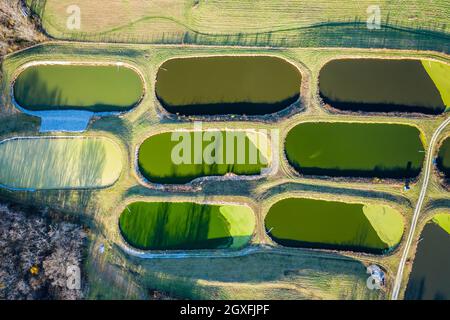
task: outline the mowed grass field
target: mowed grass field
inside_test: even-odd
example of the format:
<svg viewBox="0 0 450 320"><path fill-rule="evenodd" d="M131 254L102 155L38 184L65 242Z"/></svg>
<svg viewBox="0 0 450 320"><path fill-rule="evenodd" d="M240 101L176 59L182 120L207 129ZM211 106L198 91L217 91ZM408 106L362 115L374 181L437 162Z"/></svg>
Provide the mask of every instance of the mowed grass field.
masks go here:
<svg viewBox="0 0 450 320"><path fill-rule="evenodd" d="M269 31L292 28L307 27L315 24L327 22L358 21L366 22L367 16L367 8L375 2L368 0L331 1L327 0L244 0L240 1L230 0L157 0L153 1L139 0L130 1L116 0L109 0L107 6L100 1L82 0L47 0L44 8L37 4L37 8L42 10L44 26L49 33L55 36L59 34L72 32L66 28L66 22L69 15L66 11L70 5L77 5L81 9L82 21L81 32L90 33L126 33L132 36L137 36L145 32L177 32L191 29L203 33L230 34ZM450 12L450 7L447 1L443 0L428 1L424 0L412 1L396 1L382 0L375 3L381 7L383 22L399 23L404 26L412 27L435 26L441 27L447 23ZM27 0L28 5L37 2L32 0Z"/></svg>
<svg viewBox="0 0 450 320"><path fill-rule="evenodd" d="M143 283L151 287L157 286L175 297L188 297L192 299L229 299L236 300L245 299L249 300L260 299L285 299L289 300L298 299L314 299L373 300L386 298L386 293L382 290L368 290L366 285L367 275L365 266L359 261L336 254L326 254L297 251L296 253L286 252L258 253L236 258L221 258L207 259L203 258L166 260L160 259L145 260L140 263Z"/></svg>
<svg viewBox="0 0 450 320"><path fill-rule="evenodd" d="M59 189L96 188L110 186L118 179L122 170L122 161L123 157L120 147L110 139L97 137L89 138L78 138L62 137L58 138L45 137L41 138L21 138L4 141L0 143L0 185L15 189Z"/></svg>

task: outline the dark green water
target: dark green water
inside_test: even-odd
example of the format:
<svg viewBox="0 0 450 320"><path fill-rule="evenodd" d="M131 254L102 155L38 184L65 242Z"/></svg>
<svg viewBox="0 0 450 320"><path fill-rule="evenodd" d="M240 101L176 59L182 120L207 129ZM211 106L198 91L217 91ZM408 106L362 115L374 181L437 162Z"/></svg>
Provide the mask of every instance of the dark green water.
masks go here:
<svg viewBox="0 0 450 320"><path fill-rule="evenodd" d="M134 107L140 100L144 92L142 80L138 74L130 68L114 66L61 65L35 65L27 68L19 75L14 84L14 97L18 104L25 109L37 111L42 110L70 109L87 110L96 112L125 111Z"/></svg>
<svg viewBox="0 0 450 320"><path fill-rule="evenodd" d="M410 300L450 300L450 235L442 228L433 222L427 223L420 237L422 239L419 243L414 261L412 270L405 294L405 299Z"/></svg>
<svg viewBox="0 0 450 320"><path fill-rule="evenodd" d="M445 174L446 178L450 178L450 138L446 138L441 146L439 150L437 161L437 164L440 170Z"/></svg>
<svg viewBox="0 0 450 320"><path fill-rule="evenodd" d="M408 178L415 177L420 173L424 157L424 148L420 138L420 132L416 127L397 124L369 123L323 123L305 123L297 125L288 133L285 143L285 152L290 163L299 173L309 175L346 176L359 177L399 178Z"/></svg>
<svg viewBox="0 0 450 320"><path fill-rule="evenodd" d="M295 66L280 58L265 56L222 56L220 57L179 58L166 61L160 68L157 75L156 93L161 103L168 112L189 115L245 114L250 115L261 115L277 112L289 106L300 98L301 74Z"/></svg>
<svg viewBox="0 0 450 320"><path fill-rule="evenodd" d="M429 114L438 114L443 112L446 106L437 87L423 66L422 61L418 60L359 59L340 59L330 61L321 69L319 83L321 96L325 103L341 110L381 112L417 112Z"/></svg>

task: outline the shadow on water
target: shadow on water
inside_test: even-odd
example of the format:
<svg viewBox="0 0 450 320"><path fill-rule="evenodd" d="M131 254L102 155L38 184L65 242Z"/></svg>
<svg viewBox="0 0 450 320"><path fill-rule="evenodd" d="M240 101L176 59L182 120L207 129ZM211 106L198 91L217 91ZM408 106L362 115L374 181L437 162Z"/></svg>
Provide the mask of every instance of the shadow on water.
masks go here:
<svg viewBox="0 0 450 320"><path fill-rule="evenodd" d="M202 115L229 115L233 114L240 115L265 115L275 113L283 110L290 106L299 99L299 94L276 103L248 103L244 102L240 103L225 103L203 104L173 106L164 102L159 96L158 99L164 108L171 113L189 116Z"/></svg>
<svg viewBox="0 0 450 320"><path fill-rule="evenodd" d="M41 80L39 72L36 68L30 67L21 73L16 80L14 84L14 98L21 107L28 110L47 110L50 106L56 110L58 105L66 105L66 100L62 98L62 90L57 88L50 90L43 80L42 82Z"/></svg>
<svg viewBox="0 0 450 320"><path fill-rule="evenodd" d="M420 174L421 168L412 168L412 162L408 161L405 167L390 168L388 169L376 166L371 170L363 170L333 169L328 169L316 167L311 167L305 168L300 166L296 164L290 164L301 174L312 176L325 176L338 177L361 178L388 178L393 179L416 178Z"/></svg>
<svg viewBox="0 0 450 320"><path fill-rule="evenodd" d="M285 239L278 238L272 235L270 237L277 243L286 247L307 248L321 249L338 250L358 252L361 252L380 255L388 252L392 249L382 249L370 248L365 246L351 245L344 245L334 244L320 243L304 241ZM366 234L357 234L354 238L355 243L359 242L363 243L366 237ZM268 231L266 227L266 233Z"/></svg>
<svg viewBox="0 0 450 320"><path fill-rule="evenodd" d="M409 106L397 104L380 104L362 103L340 102L329 99L322 94L320 96L324 103L329 105L337 109L342 110L346 110L358 112L360 111L365 112L391 112L414 113L421 113L431 115L437 115L441 114L445 111L445 107L437 108L424 107L416 106Z"/></svg>
<svg viewBox="0 0 450 320"><path fill-rule="evenodd" d="M405 294L405 299L410 300L450 300L450 278L448 273L450 269L450 235L442 228L433 222L429 222L425 227L420 237L420 240Z"/></svg>
<svg viewBox="0 0 450 320"><path fill-rule="evenodd" d="M124 211L120 219L119 227L123 236L129 244L136 248L144 250L185 250L226 248L233 244L233 238L230 233L230 225L220 212L217 206L201 205L190 203L180 203L159 202L155 203L135 203L128 206ZM208 238L212 228L213 214L218 220L214 221L214 229L213 231L217 238ZM127 210L132 210L134 217L128 214ZM142 234L147 235L142 239Z"/></svg>

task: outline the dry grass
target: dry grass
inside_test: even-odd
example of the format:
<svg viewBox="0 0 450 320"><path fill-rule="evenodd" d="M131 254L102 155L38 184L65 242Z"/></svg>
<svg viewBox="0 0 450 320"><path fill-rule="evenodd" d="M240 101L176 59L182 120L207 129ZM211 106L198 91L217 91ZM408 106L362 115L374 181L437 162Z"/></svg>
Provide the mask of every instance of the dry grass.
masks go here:
<svg viewBox="0 0 450 320"><path fill-rule="evenodd" d="M22 1L18 0L0 0L0 59L4 55L45 40L47 38L38 30L38 26L36 21L30 17L24 15L23 12Z"/></svg>
<svg viewBox="0 0 450 320"><path fill-rule="evenodd" d="M133 1L109 0L107 7L101 1L81 0L47 0L44 15L44 25L53 34L71 32L65 28L68 15L65 11L69 5L79 5L82 15L82 32L113 32L120 28L125 32L133 33L159 31L184 30L188 28L201 32L210 33L241 33L269 31L310 26L319 23L329 22L358 21L366 22L367 16L366 9L375 2L369 0L330 1L326 0L243 0L239 1L231 0L161 0L151 1L137 0ZM446 23L450 14L450 7L447 1L443 0L429 2L425 0L413 1L395 1L384 0L376 2L381 8L383 22L395 23L410 27L438 27L442 30ZM160 28L161 25L167 26L172 25L170 29Z"/></svg>

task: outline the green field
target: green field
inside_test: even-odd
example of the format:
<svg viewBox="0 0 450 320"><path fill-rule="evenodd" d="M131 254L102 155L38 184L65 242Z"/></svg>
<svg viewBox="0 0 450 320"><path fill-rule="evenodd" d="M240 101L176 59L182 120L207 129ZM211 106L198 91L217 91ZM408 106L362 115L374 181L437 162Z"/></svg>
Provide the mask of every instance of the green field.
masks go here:
<svg viewBox="0 0 450 320"><path fill-rule="evenodd" d="M120 111L126 111L137 105L144 93L143 83L139 75L133 70L127 67L111 65L107 66L72 65L37 65L28 67L20 73L14 84L14 97L18 104L25 109L32 110L79 109L97 112Z"/></svg>
<svg viewBox="0 0 450 320"><path fill-rule="evenodd" d="M267 56L224 56L220 57L184 58L167 60L158 71L156 86L156 93L163 106L170 112L190 115L195 114L245 114L258 115L272 113L282 110L298 100L300 94L301 74L295 66L280 58Z"/></svg>
<svg viewBox="0 0 450 320"><path fill-rule="evenodd" d="M233 205L212 205L183 202L136 202L127 206L122 213L119 220L120 229L127 242L134 247L145 250L160 250L177 249L182 250L228 248L239 248L243 246L251 239L255 226L255 217L250 207Z"/></svg>
<svg viewBox="0 0 450 320"><path fill-rule="evenodd" d="M445 0L393 1L381 0L376 3L370 0L331 1L327 0L260 0L256 2L252 0L157 0L153 1L137 0L132 1L110 0L106 11L101 2L88 0L50 0L44 1L26 0L42 17L44 27L51 36L67 39L98 41L146 43L180 43L273 46L293 46L316 47L322 46L373 47L432 49L440 51L448 51L447 21L450 14L450 8ZM366 28L367 10L370 5L380 5L382 24L388 26L379 32L374 32ZM69 15L66 11L70 5L78 5L82 13L80 29L71 30L66 27Z"/></svg>
<svg viewBox="0 0 450 320"><path fill-rule="evenodd" d="M437 214L433 217L432 221L438 225L443 229L450 235L450 214L448 213L439 213L441 214Z"/></svg>
<svg viewBox="0 0 450 320"><path fill-rule="evenodd" d="M431 78L438 89L440 93L442 99L446 107L447 112L450 108L450 79L447 74L450 72L450 65L448 64L441 63L434 61L426 60L422 60L423 67L424 67L428 74Z"/></svg>
<svg viewBox="0 0 450 320"><path fill-rule="evenodd" d="M390 112L396 111L405 112L419 112L433 114L442 113L450 104L449 98L450 94L450 82L447 76L450 71L450 65L427 61L413 60L366 59L338 59L327 63L320 72L320 93L325 102L338 109L357 111Z"/></svg>
<svg viewBox="0 0 450 320"><path fill-rule="evenodd" d="M450 177L450 138L446 138L440 147L437 159L437 165L440 170L444 173L447 178Z"/></svg>
<svg viewBox="0 0 450 320"><path fill-rule="evenodd" d="M398 178L415 177L420 173L424 157L424 149L419 131L416 127L396 124L368 123L354 123L320 122L318 123L305 123L297 125L288 133L285 143L285 152L290 163L300 173L310 175L348 176L359 177Z"/></svg>
<svg viewBox="0 0 450 320"><path fill-rule="evenodd" d="M262 170L268 166L270 161L270 143L266 135L249 131L221 131L188 132L168 132L152 136L146 139L139 148L138 163L140 171L148 181L159 183L180 184L189 182L199 177L212 176L222 176L229 173L240 175L260 175ZM226 134L232 132L236 134L236 138Z"/></svg>
<svg viewBox="0 0 450 320"><path fill-rule="evenodd" d="M122 160L123 156L119 147L109 139L100 137L90 138L47 138L22 138L4 141L0 145L0 184L13 189L50 189L95 188L110 186L117 180L120 175L123 165Z"/></svg>
<svg viewBox="0 0 450 320"><path fill-rule="evenodd" d="M319 248L342 249L380 253L388 252L399 243L403 233L404 225L402 217L399 212L387 206L381 205L369 205L298 198L288 198L275 203L269 210L265 220L266 229L270 231L270 236L281 245Z"/></svg>

